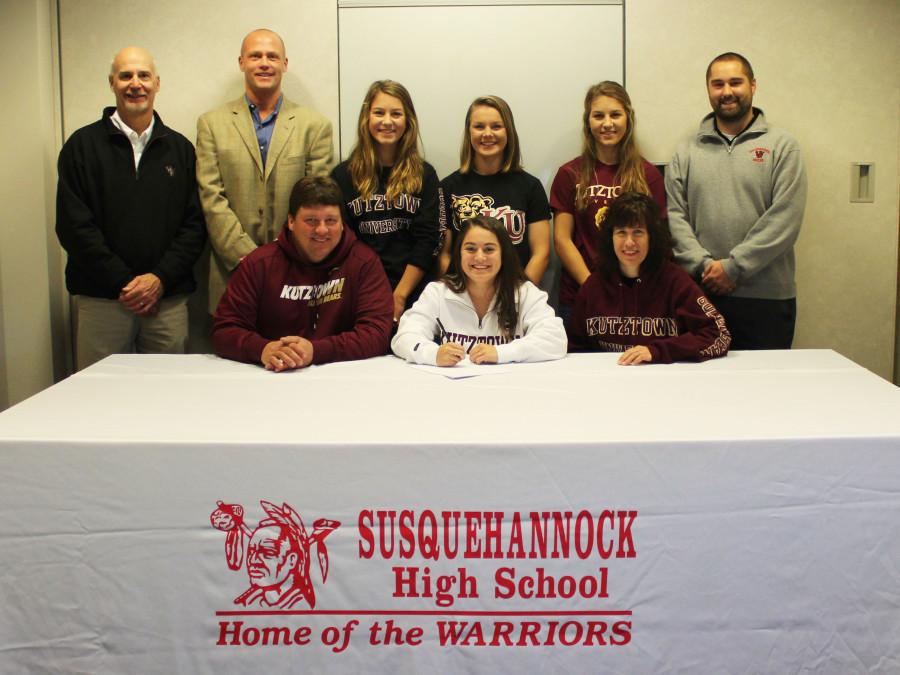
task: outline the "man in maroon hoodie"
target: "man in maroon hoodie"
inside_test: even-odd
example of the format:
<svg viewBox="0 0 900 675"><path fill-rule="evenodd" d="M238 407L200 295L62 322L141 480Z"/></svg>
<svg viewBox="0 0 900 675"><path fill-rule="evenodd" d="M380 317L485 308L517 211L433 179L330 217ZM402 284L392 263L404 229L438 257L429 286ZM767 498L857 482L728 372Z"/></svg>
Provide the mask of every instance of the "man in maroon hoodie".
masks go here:
<svg viewBox="0 0 900 675"><path fill-rule="evenodd" d="M224 358L261 364L275 372L337 361L369 358L387 353L392 329L393 303L391 288L378 256L342 224L340 205L343 200L339 187L332 179L324 177L304 177L294 187L290 197L288 222L276 240L253 251L242 260L230 280L214 316L213 341L216 354Z"/></svg>

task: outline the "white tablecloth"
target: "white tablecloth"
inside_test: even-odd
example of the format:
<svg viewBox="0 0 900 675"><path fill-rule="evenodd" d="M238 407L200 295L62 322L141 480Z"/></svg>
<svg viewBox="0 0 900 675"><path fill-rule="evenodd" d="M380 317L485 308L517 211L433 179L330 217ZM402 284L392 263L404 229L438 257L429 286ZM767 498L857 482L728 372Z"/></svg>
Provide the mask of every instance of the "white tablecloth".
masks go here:
<svg viewBox="0 0 900 675"><path fill-rule="evenodd" d="M153 673L429 671L678 672L898 672L900 660L900 391L832 351L739 352L708 363L617 367L614 355L575 355L554 363L515 366L507 373L456 381L418 371L392 357L279 374L206 356L113 356L0 415L0 672ZM209 520L219 503L243 506L247 537L266 516L261 501L295 508L310 534L319 518L341 523L308 551L315 607L307 596L288 609L233 602L249 587L247 567L230 570L226 561L226 534ZM533 597L528 579L553 576L548 597ZM446 600L434 598L441 575L457 579ZM550 541L543 547L532 539L544 524ZM324 582L317 556L327 549L328 571ZM463 549L454 557L444 547L444 535ZM427 547L431 531L438 535L439 551Z"/></svg>

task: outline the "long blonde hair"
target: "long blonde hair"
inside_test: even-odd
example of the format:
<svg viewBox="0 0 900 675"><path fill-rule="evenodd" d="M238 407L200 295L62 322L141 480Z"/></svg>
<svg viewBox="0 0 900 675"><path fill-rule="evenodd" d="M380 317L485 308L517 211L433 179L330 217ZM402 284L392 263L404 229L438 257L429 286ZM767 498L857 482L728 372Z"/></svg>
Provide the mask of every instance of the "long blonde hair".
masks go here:
<svg viewBox="0 0 900 675"><path fill-rule="evenodd" d="M623 191L635 192L650 195L649 187L643 168L643 160L638 149L635 137L636 119L629 95L621 85L612 81L603 81L589 88L584 100L582 153L576 195L576 210L581 211L587 207L587 191L594 179L596 164L599 160L596 149L596 140L591 132L590 123L591 108L594 100L600 96L607 96L619 102L625 110L627 121L626 133L618 145L618 168L616 177Z"/></svg>
<svg viewBox="0 0 900 675"><path fill-rule="evenodd" d="M401 100L406 118L406 128L403 136L399 139L396 160L385 187L385 198L389 203L402 193L414 194L421 191L423 183L424 162L419 147L419 125L410 94L404 86L391 80L381 80L372 83L367 92L360 110L357 132L357 142L350 154L349 165L351 177L354 185L363 199L370 199L378 187L380 167L368 123L372 101L380 92Z"/></svg>
<svg viewBox="0 0 900 675"><path fill-rule="evenodd" d="M507 134L507 143L503 153L503 161L500 172L505 173L522 170L519 140L511 110L505 100L495 94L476 98L470 105L466 115L463 137L460 154L460 173L467 174L472 168L475 153L472 147L470 132L470 126L472 114L475 108L481 106L492 108L499 113Z"/></svg>

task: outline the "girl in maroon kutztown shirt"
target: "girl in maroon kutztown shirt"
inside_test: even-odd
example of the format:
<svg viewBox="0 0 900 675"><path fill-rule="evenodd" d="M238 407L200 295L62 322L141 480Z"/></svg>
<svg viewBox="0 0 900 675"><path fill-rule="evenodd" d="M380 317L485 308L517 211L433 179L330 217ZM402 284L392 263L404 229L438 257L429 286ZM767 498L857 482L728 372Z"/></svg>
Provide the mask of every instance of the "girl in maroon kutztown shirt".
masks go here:
<svg viewBox="0 0 900 675"><path fill-rule="evenodd" d="M550 204L554 212L554 244L562 265L559 301L561 317L567 318L579 287L585 282L596 262L596 236L610 201L625 190L650 195L657 203L664 218L666 214L665 190L662 176L654 166L641 157L635 138L635 115L629 96L622 86L615 82L605 81L591 87L585 96L583 120L583 150L581 155L560 167L551 187Z"/></svg>

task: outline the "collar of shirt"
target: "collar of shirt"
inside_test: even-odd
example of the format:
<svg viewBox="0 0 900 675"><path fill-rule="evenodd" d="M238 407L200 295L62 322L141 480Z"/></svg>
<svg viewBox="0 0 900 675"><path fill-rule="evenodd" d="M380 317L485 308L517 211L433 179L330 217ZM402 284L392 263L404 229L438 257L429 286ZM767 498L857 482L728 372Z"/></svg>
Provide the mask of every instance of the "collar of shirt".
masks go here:
<svg viewBox="0 0 900 675"><path fill-rule="evenodd" d="M732 135L724 133L719 127L717 118L713 116L713 124L715 132L722 138L724 139L729 146L733 145L736 138L748 130L753 124L755 122L761 111L757 108L753 108L753 114L751 119L745 127L736 134Z"/></svg>
<svg viewBox="0 0 900 675"><path fill-rule="evenodd" d="M110 117L112 122L129 140L132 146L134 157L135 170L137 169L140 161L141 156L146 147L152 133L155 123L155 114L151 119L150 123L143 133L139 134L127 125L121 118L116 110Z"/></svg>
<svg viewBox="0 0 900 675"><path fill-rule="evenodd" d="M261 120L257 106L250 101L245 93L245 100L249 108L254 125L259 147L261 157L264 167L266 162L268 149L274 129L274 125L283 101L283 95L280 95L277 101L273 112L265 121Z"/></svg>

